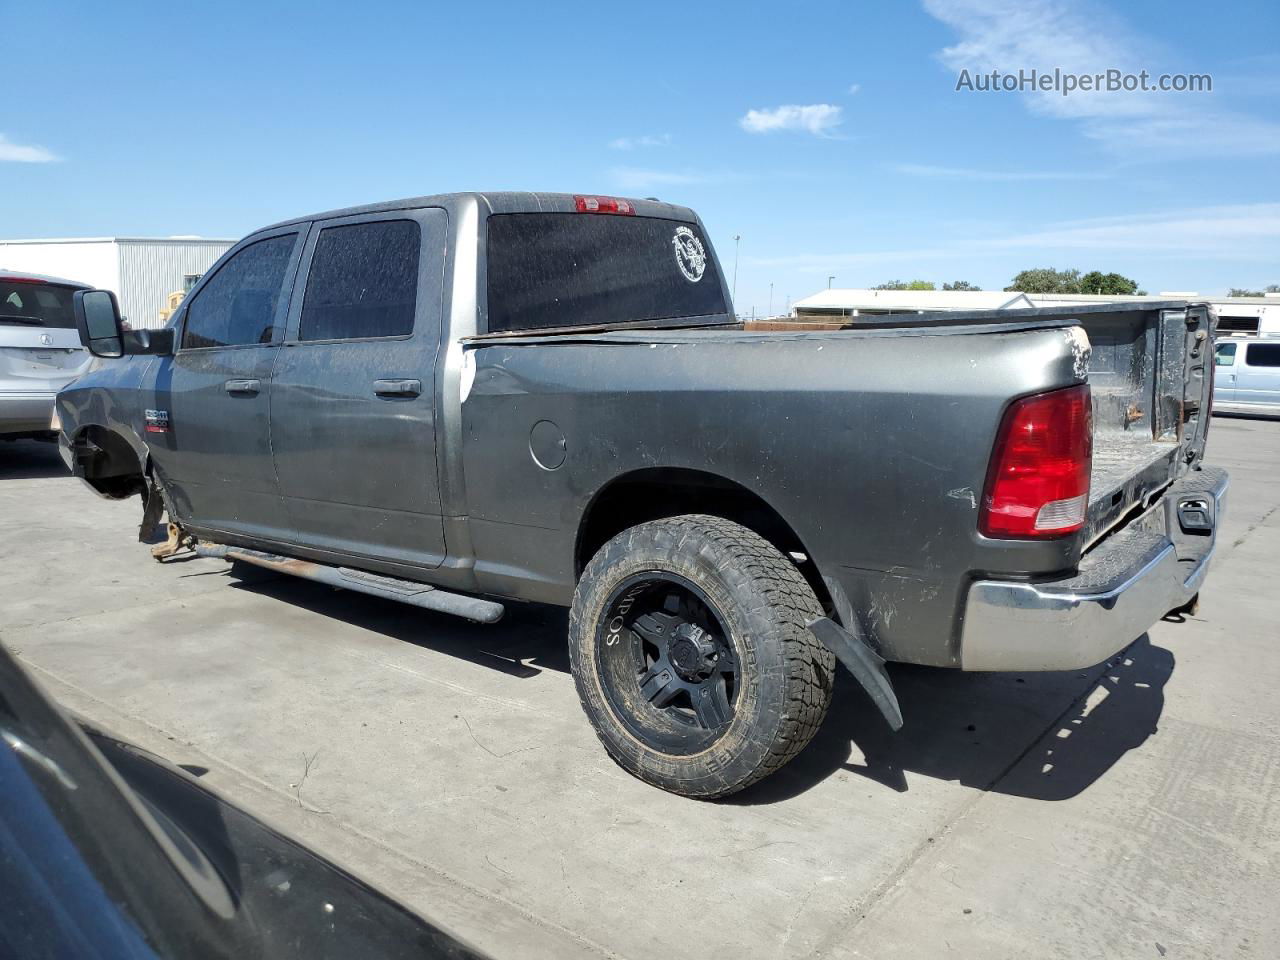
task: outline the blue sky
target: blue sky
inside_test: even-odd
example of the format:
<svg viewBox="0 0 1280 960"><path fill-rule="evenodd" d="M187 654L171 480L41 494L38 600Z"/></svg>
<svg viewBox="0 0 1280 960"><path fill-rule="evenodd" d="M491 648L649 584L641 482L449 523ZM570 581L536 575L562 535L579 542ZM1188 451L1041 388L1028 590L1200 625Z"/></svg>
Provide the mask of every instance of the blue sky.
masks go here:
<svg viewBox="0 0 1280 960"><path fill-rule="evenodd" d="M276 219L355 203L463 189L537 189L657 197L691 205L703 215L727 273L733 271L735 235L742 235L737 300L741 310L776 308L828 285L865 286L892 279L968 280L988 289L1005 286L1018 270L1036 265L1119 271L1149 290L1221 291L1280 282L1280 3L1139 0L1121 5L1030 0L874 0L840 3L381 3L49 3L5 4L5 91L0 119L0 237L194 234L235 237ZM955 93L958 72L1055 68L1082 73L1108 69L1212 74L1213 93Z"/></svg>

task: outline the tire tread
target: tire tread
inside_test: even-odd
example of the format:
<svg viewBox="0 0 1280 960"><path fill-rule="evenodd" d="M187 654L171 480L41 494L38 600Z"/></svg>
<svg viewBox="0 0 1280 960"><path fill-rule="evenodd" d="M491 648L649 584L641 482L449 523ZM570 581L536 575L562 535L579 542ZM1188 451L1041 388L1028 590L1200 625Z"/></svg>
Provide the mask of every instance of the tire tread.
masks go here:
<svg viewBox="0 0 1280 960"><path fill-rule="evenodd" d="M776 623L786 665L783 719L763 760L744 775L693 795L706 800L735 793L777 771L803 750L818 731L830 705L836 658L806 627L824 613L812 589L798 569L761 535L737 523L715 515L691 514L661 519L630 528L601 550L583 572L583 581L592 575L592 567L616 545L624 549L644 527L669 529L682 549L690 539L715 547L717 563L731 566L747 576L754 590L764 597ZM671 790L670 784L628 767L628 771L656 786ZM593 720L595 731L607 748L609 743ZM573 613L579 610L576 596ZM580 700L588 707L580 689Z"/></svg>

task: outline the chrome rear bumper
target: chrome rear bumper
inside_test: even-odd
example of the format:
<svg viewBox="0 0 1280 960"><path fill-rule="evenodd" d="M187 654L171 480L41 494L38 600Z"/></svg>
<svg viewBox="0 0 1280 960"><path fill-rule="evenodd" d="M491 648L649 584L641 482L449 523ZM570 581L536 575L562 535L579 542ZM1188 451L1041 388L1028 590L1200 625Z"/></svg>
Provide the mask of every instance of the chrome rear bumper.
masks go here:
<svg viewBox="0 0 1280 960"><path fill-rule="evenodd" d="M1225 507L1229 476L1221 469L1206 468L1180 479L1147 514L1085 556L1076 577L1037 583L984 580L976 581L969 587L961 637L961 667L967 670L1037 671L1074 669L1100 663L1132 642L1169 611L1191 601L1204 581ZM1180 519L1179 508L1193 500L1204 500L1210 507L1210 528L1204 532L1187 531Z"/></svg>

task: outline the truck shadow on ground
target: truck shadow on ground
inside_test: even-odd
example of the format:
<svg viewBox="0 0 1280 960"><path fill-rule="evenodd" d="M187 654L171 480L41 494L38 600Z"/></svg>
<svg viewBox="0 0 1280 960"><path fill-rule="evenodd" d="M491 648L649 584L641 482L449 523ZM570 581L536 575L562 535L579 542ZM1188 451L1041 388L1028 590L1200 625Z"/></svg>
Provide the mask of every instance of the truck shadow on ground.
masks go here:
<svg viewBox="0 0 1280 960"><path fill-rule="evenodd" d="M779 773L728 801L743 804L767 804L795 796L829 777L854 774L900 792L908 792L913 774L956 782L982 790L1041 800L1066 800L1081 793L1102 776L1128 751L1140 747L1155 731L1164 705L1163 688L1176 665L1172 652L1151 644L1145 635L1102 668L1060 673L970 674L952 670L893 665L890 672L905 716L904 729L893 734L852 678L840 670L835 700L822 729L806 751Z"/></svg>
<svg viewBox="0 0 1280 960"><path fill-rule="evenodd" d="M984 790L1043 800L1063 800L1080 794L1155 731L1164 706L1163 688L1175 668L1172 652L1151 644L1145 635L1102 668L1058 673L984 674L891 664L891 675L907 723L899 733L892 732L856 682L839 667L833 705L819 733L802 754L776 774L723 802L748 806L784 802L831 778L857 776L898 792L909 792L911 776L926 776ZM512 604L500 624L487 627L380 599L274 574L246 565L237 565L231 570L235 587L266 595L335 620L521 678L534 678L546 669L568 673L567 610L533 604Z"/></svg>
<svg viewBox="0 0 1280 960"><path fill-rule="evenodd" d="M0 441L0 480L17 479L39 479L70 476L70 472L64 464L54 443L28 440Z"/></svg>
<svg viewBox="0 0 1280 960"><path fill-rule="evenodd" d="M235 587L259 593L357 627L522 678L536 677L545 669L568 673L569 663L566 641L567 610L535 604L510 603L500 624L491 626L476 624L448 615L410 607L393 601L342 590L288 576L283 576L246 564L234 564L230 571Z"/></svg>

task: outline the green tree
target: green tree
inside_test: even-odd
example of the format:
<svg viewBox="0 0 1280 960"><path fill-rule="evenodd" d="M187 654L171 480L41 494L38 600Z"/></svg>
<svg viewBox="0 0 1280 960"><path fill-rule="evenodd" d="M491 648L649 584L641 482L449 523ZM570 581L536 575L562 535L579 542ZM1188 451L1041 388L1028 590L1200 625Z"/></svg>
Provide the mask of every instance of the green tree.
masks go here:
<svg viewBox="0 0 1280 960"><path fill-rule="evenodd" d="M1140 289L1136 282L1120 274L1092 271L1082 276L1078 269L1059 270L1051 268L1035 268L1021 271L1004 291L1043 294L1082 294L1123 295L1142 295L1146 292Z"/></svg>
<svg viewBox="0 0 1280 960"><path fill-rule="evenodd" d="M1004 288L1007 292L1050 294L1080 293L1080 271L1073 269L1060 271L1052 268L1034 268L1019 272L1008 287Z"/></svg>
<svg viewBox="0 0 1280 960"><path fill-rule="evenodd" d="M1280 284L1271 284L1265 287L1265 293L1280 293Z"/></svg>
<svg viewBox="0 0 1280 960"><path fill-rule="evenodd" d="M959 280L951 283L944 282L942 288L945 291L980 291L982 288L964 280Z"/></svg>
<svg viewBox="0 0 1280 960"><path fill-rule="evenodd" d="M1251 290L1244 288L1231 288L1229 292L1229 296L1234 297L1259 297L1263 296L1263 291Z"/></svg>
<svg viewBox="0 0 1280 960"><path fill-rule="evenodd" d="M1141 293L1136 282L1116 273L1110 273L1104 274L1099 271L1091 271L1080 278L1080 291L1089 294L1118 295L1135 295Z"/></svg>
<svg viewBox="0 0 1280 960"><path fill-rule="evenodd" d="M899 290L930 291L936 289L935 283L922 280L903 281L899 280L895 280L875 286L873 289L882 290Z"/></svg>

